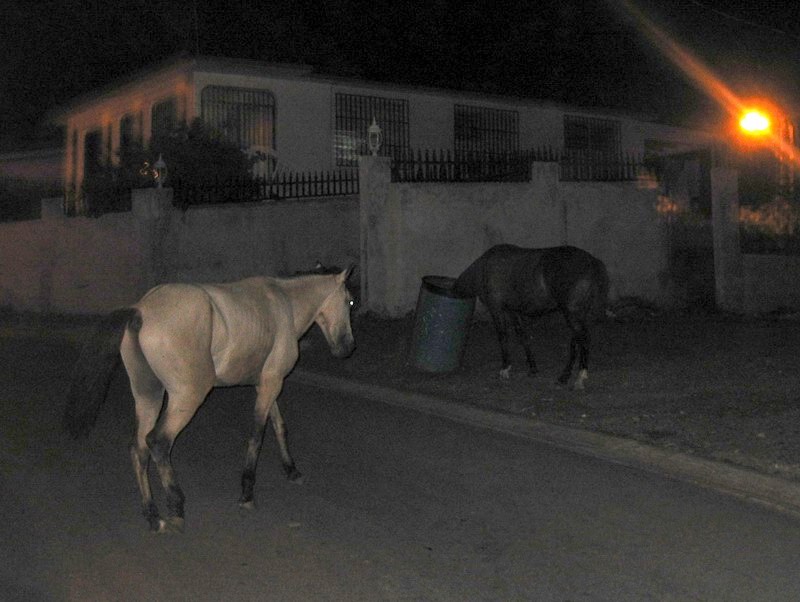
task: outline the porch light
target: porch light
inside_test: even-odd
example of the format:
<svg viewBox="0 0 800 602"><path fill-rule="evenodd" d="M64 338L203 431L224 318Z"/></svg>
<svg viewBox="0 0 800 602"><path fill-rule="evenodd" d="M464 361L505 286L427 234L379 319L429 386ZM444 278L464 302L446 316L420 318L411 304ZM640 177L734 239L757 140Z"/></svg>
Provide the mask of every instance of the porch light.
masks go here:
<svg viewBox="0 0 800 602"><path fill-rule="evenodd" d="M382 131L380 127L377 125L374 115L373 120L368 129L368 138L367 143L372 156L377 156L379 150L383 140Z"/></svg>
<svg viewBox="0 0 800 602"><path fill-rule="evenodd" d="M154 165L156 184L157 188L163 188L163 183L166 177L167 169L166 163L164 161L160 153L158 159Z"/></svg>

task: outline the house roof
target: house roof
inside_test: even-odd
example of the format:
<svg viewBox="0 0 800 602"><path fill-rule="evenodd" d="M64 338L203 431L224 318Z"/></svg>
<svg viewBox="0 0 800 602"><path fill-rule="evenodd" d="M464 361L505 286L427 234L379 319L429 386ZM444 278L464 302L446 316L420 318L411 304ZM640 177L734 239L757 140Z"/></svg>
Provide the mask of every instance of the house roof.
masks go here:
<svg viewBox="0 0 800 602"><path fill-rule="evenodd" d="M147 67L73 99L49 112L47 116L48 121L63 124L69 114L80 108L89 106L113 93L123 92L127 88L132 88L153 77L173 71L189 73L198 72L278 77L282 79L302 80L341 86L347 86L405 93L440 95L475 101L480 100L556 109L595 115L625 117L648 122L656 121L654 116L616 109L606 109L598 107L586 107L539 99L424 86L416 86L365 80L356 78L316 73L313 67L305 64L283 63L274 63L243 59L202 56L194 57L179 55Z"/></svg>
<svg viewBox="0 0 800 602"><path fill-rule="evenodd" d="M113 93L123 92L127 88L132 88L147 80L172 71L189 73L194 71L232 73L246 75L254 75L286 77L296 77L303 74L309 74L313 68L307 65L286 63L271 63L240 59L205 57L193 57L186 55L177 55L144 68L73 98L48 112L45 120L61 124L68 114L83 107L91 105Z"/></svg>

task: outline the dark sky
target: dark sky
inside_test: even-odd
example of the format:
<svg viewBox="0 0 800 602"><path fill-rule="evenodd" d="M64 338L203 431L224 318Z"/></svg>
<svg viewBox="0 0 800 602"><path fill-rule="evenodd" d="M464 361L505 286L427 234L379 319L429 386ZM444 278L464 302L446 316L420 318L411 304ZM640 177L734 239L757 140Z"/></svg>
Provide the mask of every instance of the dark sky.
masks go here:
<svg viewBox="0 0 800 602"><path fill-rule="evenodd" d="M610 0L429 0L422 2L368 2L348 0L332 3L315 0L266 0L260 3L204 0L55 1L5 0L0 16L0 148L34 136L45 112L75 96L130 72L180 52L311 64L320 72L394 82L476 90L644 112L671 123L697 123L710 119L716 108L649 44L614 7L619 4ZM740 93L777 95L791 103L800 97L800 8L762 0L707 0L639 0L639 5L726 79Z"/></svg>

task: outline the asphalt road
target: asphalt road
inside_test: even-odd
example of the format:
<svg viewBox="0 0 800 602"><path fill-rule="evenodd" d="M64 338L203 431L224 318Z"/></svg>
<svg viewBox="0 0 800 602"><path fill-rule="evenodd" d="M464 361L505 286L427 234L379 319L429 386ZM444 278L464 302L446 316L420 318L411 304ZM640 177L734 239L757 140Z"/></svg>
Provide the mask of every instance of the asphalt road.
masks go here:
<svg viewBox="0 0 800 602"><path fill-rule="evenodd" d="M177 443L172 459L187 496L187 533L176 537L151 535L139 513L136 489L127 454L132 408L124 374L117 378L97 426L88 440L71 442L57 430L67 370L76 353L69 346L7 339L0 343L0 425L1 429L0 536L5 557L0 566L1 600L419 600L800 600L800 573L796 570L800 521L721 494L494 431L483 430L375 402L288 383L281 400L298 466L307 479L301 487L284 481L272 433L268 431L256 486L257 510L249 514L237 509L238 483L254 393L248 387L215 391Z"/></svg>

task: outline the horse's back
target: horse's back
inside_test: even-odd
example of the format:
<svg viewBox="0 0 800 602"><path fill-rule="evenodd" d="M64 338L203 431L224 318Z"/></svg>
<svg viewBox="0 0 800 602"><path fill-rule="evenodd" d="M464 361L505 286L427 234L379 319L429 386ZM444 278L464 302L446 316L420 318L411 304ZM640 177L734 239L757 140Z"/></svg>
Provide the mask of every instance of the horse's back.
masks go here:
<svg viewBox="0 0 800 602"><path fill-rule="evenodd" d="M274 372L288 372L297 360L297 341L294 331L291 301L277 279L266 277L256 277L231 283L203 286L211 299L215 318L211 349L219 380L223 383L236 384L255 382L268 360Z"/></svg>
<svg viewBox="0 0 800 602"><path fill-rule="evenodd" d="M255 381L277 340L283 341L287 363L293 363L291 329L291 308L281 290L271 279L265 277L218 284L190 284L174 283L161 285L152 289L136 305L142 315L142 327L139 335L140 343L149 361L159 363L163 355L177 361L175 355L182 354L178 364L205 374L212 370L215 384L247 384Z"/></svg>
<svg viewBox="0 0 800 602"><path fill-rule="evenodd" d="M602 261L583 249L571 246L550 248L542 257L541 264L545 279L550 287L552 296L558 300L561 309L573 313L578 313L592 319L599 319L604 317L609 284L606 266Z"/></svg>
<svg viewBox="0 0 800 602"><path fill-rule="evenodd" d="M558 309L600 315L604 312L608 283L607 271L603 262L584 250L573 246L564 246L537 248L527 248L509 244L500 244L490 248L468 268L474 274L480 272L480 289L477 294L489 307L501 307L533 315L544 313Z"/></svg>

